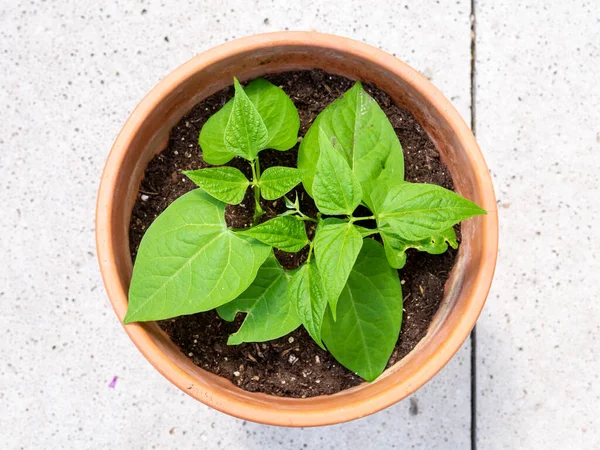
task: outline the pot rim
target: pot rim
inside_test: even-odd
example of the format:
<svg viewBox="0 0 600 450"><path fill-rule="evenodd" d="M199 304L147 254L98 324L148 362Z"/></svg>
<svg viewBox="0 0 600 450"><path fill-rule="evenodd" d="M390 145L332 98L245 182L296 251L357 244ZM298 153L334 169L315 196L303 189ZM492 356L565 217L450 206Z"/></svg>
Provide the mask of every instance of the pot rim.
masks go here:
<svg viewBox="0 0 600 450"><path fill-rule="evenodd" d="M115 262L115 254L111 232L112 212L111 204L116 195L117 175L121 167L132 137L143 123L147 114L188 77L222 59L237 54L274 46L303 46L348 53L383 67L408 82L441 113L463 145L472 164L481 190L482 207L488 211L478 231L484 233L483 245L492 256L483 258L466 312L459 318L444 341L420 367L408 377L368 398L350 401L342 408L294 409L293 405L306 404L319 397L301 399L283 398L262 394L244 393L258 401L254 403L235 398L209 384L198 386L194 378L166 356L163 350L157 346L143 326L137 323L124 325L124 329L141 352L156 369L181 390L217 410L239 418L271 425L294 426L317 426L345 422L369 415L383 409L412 394L441 370L458 350L469 335L482 309L490 289L496 262L498 243L498 224L495 195L487 166L471 131L457 111L438 89L414 69L388 53L364 43L338 36L310 31L286 31L253 35L224 43L196 56L169 74L146 95L129 117L118 136L108 157L102 176L98 194L96 214L96 242L98 258L104 284L112 305L121 323L127 309L127 292L120 282ZM285 412L268 401L274 397L287 403Z"/></svg>

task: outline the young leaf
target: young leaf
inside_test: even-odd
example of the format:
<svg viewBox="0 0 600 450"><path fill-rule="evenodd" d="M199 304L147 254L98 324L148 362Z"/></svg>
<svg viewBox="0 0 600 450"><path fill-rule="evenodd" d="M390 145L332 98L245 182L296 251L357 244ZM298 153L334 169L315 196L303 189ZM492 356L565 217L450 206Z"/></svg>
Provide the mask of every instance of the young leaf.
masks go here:
<svg viewBox="0 0 600 450"><path fill-rule="evenodd" d="M263 79L257 79L248 84L244 90L248 98L260 116L268 132L268 141L258 151L268 148L279 150L288 150L296 144L300 122L297 111L293 103L283 90ZM231 160L237 154L232 152L226 147L224 139L225 132L233 106L233 99L225 104L223 108L210 117L202 129L199 136L199 143L203 153L203 157L208 163L216 165L224 164Z"/></svg>
<svg viewBox="0 0 600 450"><path fill-rule="evenodd" d="M251 161L255 159L259 151L264 148L268 142L268 131L264 122L261 116L254 105L250 100L236 78L234 78L235 95L233 105L228 122L225 128L224 141L226 149L230 152Z"/></svg>
<svg viewBox="0 0 600 450"><path fill-rule="evenodd" d="M454 229L450 228L425 239L418 241L409 241L401 238L388 227L384 227L380 232L384 244L386 256L390 265L394 268L399 269L404 267L406 260L406 250L409 248L414 248L421 251L425 251L431 254L439 254L444 253L447 249L448 245L456 249L458 246Z"/></svg>
<svg viewBox="0 0 600 450"><path fill-rule="evenodd" d="M288 297L297 304L298 314L305 328L317 344L324 349L321 337L321 329L324 315L327 304L327 299L322 282L322 279L314 259L309 261L299 268L290 281L288 288Z"/></svg>
<svg viewBox="0 0 600 450"><path fill-rule="evenodd" d="M210 168L182 172L186 176L206 192L217 199L229 204L236 205L240 203L243 199L250 183L243 173L238 168L226 167Z"/></svg>
<svg viewBox="0 0 600 450"><path fill-rule="evenodd" d="M400 237L406 240L415 241L427 238L448 229L457 223L470 217L487 213L482 208L453 192L436 185L408 183L404 182L391 188L378 214L378 223L380 228L387 225Z"/></svg>
<svg viewBox="0 0 600 450"><path fill-rule="evenodd" d="M263 342L279 338L296 329L301 323L297 310L296 302L292 301L286 294L290 278L292 273L284 270L272 253L260 268L256 277L250 287L234 300L219 307L216 312L225 320L232 322L239 311L247 313L243 323L236 333L229 336L228 345L236 345L245 342Z"/></svg>
<svg viewBox="0 0 600 450"><path fill-rule="evenodd" d="M225 204L215 199L199 188L177 199L153 222L142 239L135 264L129 291L129 306L124 323L163 319L210 310L234 299L250 285L256 276L258 270L270 253L270 247L246 236L239 236L228 229L224 217Z"/></svg>
<svg viewBox="0 0 600 450"><path fill-rule="evenodd" d="M263 243L287 252L298 252L309 243L307 236L304 222L295 217L287 216L280 216L253 227L246 230L236 232L235 234L249 236Z"/></svg>
<svg viewBox="0 0 600 450"><path fill-rule="evenodd" d="M305 172L296 168L284 167L270 167L263 172L260 178L261 196L267 200L275 200L285 195L293 188L301 182Z"/></svg>
<svg viewBox="0 0 600 450"><path fill-rule="evenodd" d="M286 208L294 210L294 211L299 209L299 199L297 195L293 203L287 196L284 197L285 201L285 204Z"/></svg>
<svg viewBox="0 0 600 450"><path fill-rule="evenodd" d="M404 177L404 167L403 152L394 129L385 114L374 99L363 89L361 83L357 82L351 89L324 109L318 116L301 142L298 158L298 168L314 171L319 159L320 148L319 141L319 128L323 129L327 137L334 140L333 145L344 157L360 183L377 178L383 170L388 176L402 181ZM307 192L314 197L313 186L314 173L310 173L302 180Z"/></svg>
<svg viewBox="0 0 600 450"><path fill-rule="evenodd" d="M297 144L300 121L297 110L293 102L282 89L262 78L253 81L247 86L245 90L252 103L255 105L265 124L268 130L269 138L265 148L267 148L283 151L290 149Z"/></svg>
<svg viewBox="0 0 600 450"><path fill-rule="evenodd" d="M343 156L333 147L326 134L321 130L319 142L320 148L320 153L313 185L313 197L318 208L322 213L333 215L351 214L360 203L362 196L362 190L357 178L353 173Z"/></svg>
<svg viewBox="0 0 600 450"><path fill-rule="evenodd" d="M402 319L402 296L400 283L397 272L388 265L382 246L372 239L365 239L362 249L339 299L337 307L337 317L335 321L329 308L325 315L322 328L322 337L329 351L343 365L368 381L372 381L383 372L398 338Z"/></svg>
<svg viewBox="0 0 600 450"><path fill-rule="evenodd" d="M314 239L314 252L319 271L322 276L324 286L333 317L336 318L336 307L339 296L346 282L362 246L363 240L361 234L352 223L329 217L320 223Z"/></svg>

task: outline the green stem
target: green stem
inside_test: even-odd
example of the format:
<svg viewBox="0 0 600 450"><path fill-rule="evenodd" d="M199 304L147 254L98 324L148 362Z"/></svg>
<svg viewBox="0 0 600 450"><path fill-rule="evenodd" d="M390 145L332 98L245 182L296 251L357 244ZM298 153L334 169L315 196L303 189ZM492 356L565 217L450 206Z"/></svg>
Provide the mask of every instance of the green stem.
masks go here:
<svg viewBox="0 0 600 450"><path fill-rule="evenodd" d="M255 204L254 221L254 225L257 225L260 218L265 213L260 204L261 193L260 192L260 165L258 157L255 160L251 161L252 177L253 177L252 182L254 192Z"/></svg>
<svg viewBox="0 0 600 450"><path fill-rule="evenodd" d="M258 179L260 179L261 171L260 166L260 162L258 156L257 156L255 160L256 170Z"/></svg>
<svg viewBox="0 0 600 450"><path fill-rule="evenodd" d="M312 241L310 241L309 253L308 254L306 262L310 262L310 261L312 254L314 242Z"/></svg>
<svg viewBox="0 0 600 450"><path fill-rule="evenodd" d="M303 214L298 211L301 215L302 216L294 216L296 217L300 220L306 221L310 221L316 223L318 223L318 220L310 217Z"/></svg>
<svg viewBox="0 0 600 450"><path fill-rule="evenodd" d="M305 221L311 221L315 223L318 223L318 220L310 217L301 212L299 209L296 209L295 212L300 215L299 216L298 218Z"/></svg>
<svg viewBox="0 0 600 450"><path fill-rule="evenodd" d="M366 217L350 217L350 222L353 223L358 221L369 220L376 220L377 217L374 215Z"/></svg>

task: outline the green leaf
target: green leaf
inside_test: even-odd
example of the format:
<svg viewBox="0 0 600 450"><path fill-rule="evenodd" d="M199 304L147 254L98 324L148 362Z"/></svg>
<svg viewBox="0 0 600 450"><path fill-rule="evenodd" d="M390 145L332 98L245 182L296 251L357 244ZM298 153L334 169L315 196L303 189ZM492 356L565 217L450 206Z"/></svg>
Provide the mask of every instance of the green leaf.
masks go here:
<svg viewBox="0 0 600 450"><path fill-rule="evenodd" d="M298 252L309 243L307 236L304 222L295 217L287 216L282 217L280 216L253 227L246 230L236 232L235 234L249 236L263 243L287 252Z"/></svg>
<svg viewBox="0 0 600 450"><path fill-rule="evenodd" d="M314 239L314 252L319 271L322 276L324 286L333 317L336 318L336 307L339 296L346 283L363 243L361 234L352 223L329 217L320 223Z"/></svg>
<svg viewBox="0 0 600 450"><path fill-rule="evenodd" d="M470 217L487 213L474 203L453 192L436 185L424 184L415 184L405 182L391 188L377 215L380 229L387 225L402 239L415 241L427 238L448 229L457 223Z"/></svg>
<svg viewBox="0 0 600 450"><path fill-rule="evenodd" d="M287 196L285 198L284 196L285 202L286 209L287 208L295 211L299 210L299 199L297 195L293 203Z"/></svg>
<svg viewBox="0 0 600 450"><path fill-rule="evenodd" d="M313 194L315 202L318 208L322 213L333 215L351 214L360 203L362 196L362 190L357 178L353 173L343 156L334 148L324 132L320 130L320 153L313 185Z"/></svg>
<svg viewBox="0 0 600 450"><path fill-rule="evenodd" d="M396 269L400 269L403 268L406 262L406 250L408 247L408 241L404 241L392 232L388 233L381 232L381 235L384 246L386 257L390 266Z"/></svg>
<svg viewBox="0 0 600 450"><path fill-rule="evenodd" d="M355 227L360 233L363 238L370 236L379 232L377 229L372 229L360 226L359 226L355 224Z"/></svg>
<svg viewBox="0 0 600 450"><path fill-rule="evenodd" d="M285 271L272 253L260 268L256 277L250 287L234 300L221 306L217 309L218 313L224 320L233 321L238 311L247 313L243 323L236 333L229 336L228 345L236 345L245 342L263 342L279 338L291 332L300 326L301 322L297 312L296 303L286 295L289 282L292 272Z"/></svg>
<svg viewBox="0 0 600 450"><path fill-rule="evenodd" d="M324 109L318 116L301 142L298 158L298 168L314 171L319 159L320 148L319 141L319 129L321 128L329 138L333 140L333 145L343 156L361 184L376 178L383 172L393 179L404 180L404 164L402 148L395 132L386 115L375 101L362 87L358 81L351 89ZM309 194L314 197L313 173L309 173L302 182Z"/></svg>
<svg viewBox="0 0 600 450"><path fill-rule="evenodd" d="M340 363L366 380L373 381L383 372L398 339L402 318L402 293L397 271L391 268L387 263L383 247L372 239L365 239L362 249L339 299L337 307L337 317L335 321L329 308L325 315L322 328L322 337L328 349Z"/></svg>
<svg viewBox="0 0 600 450"><path fill-rule="evenodd" d="M261 189L261 196L267 200L274 200L283 196L302 181L305 171L294 168L284 167L278 167L267 168L262 174L259 182Z"/></svg>
<svg viewBox="0 0 600 450"><path fill-rule="evenodd" d="M399 269L404 267L406 260L406 250L409 248L414 248L421 251L425 251L431 254L439 254L444 253L447 249L448 245L456 249L458 245L454 229L450 228L427 238L417 241L409 241L401 238L388 227L384 227L380 232L384 244L386 256L390 265L394 268Z"/></svg>
<svg viewBox="0 0 600 450"><path fill-rule="evenodd" d="M250 183L243 173L239 169L231 167L219 167L217 168L211 168L189 171L182 171L186 176L206 192L217 199L229 204L238 205L243 199Z"/></svg>
<svg viewBox="0 0 600 450"><path fill-rule="evenodd" d="M256 106L257 110L261 116L268 130L269 138L265 148L275 149L281 151L289 150L297 144L298 140L298 134L300 123L298 112L293 102L281 88L261 78L252 81L245 90L252 103Z"/></svg>
<svg viewBox="0 0 600 450"><path fill-rule="evenodd" d="M265 147L268 141L268 131L264 122L261 116L254 105L250 100L236 78L234 78L235 93L233 106L227 124L225 128L224 141L226 149L231 153L251 161L255 159L259 151Z"/></svg>
<svg viewBox="0 0 600 450"><path fill-rule="evenodd" d="M363 201L372 212L376 214L380 213L383 203L389 192L393 187L404 182L403 180L391 178L383 171L378 178L372 180L366 181L362 183L363 193Z"/></svg>
<svg viewBox="0 0 600 450"><path fill-rule="evenodd" d="M323 319L327 305L327 297L322 283L322 279L314 259L307 262L299 268L292 278L288 287L288 297L294 301L296 301L298 314L303 325L313 339L321 348L325 349L321 339L321 330Z"/></svg>
<svg viewBox="0 0 600 450"><path fill-rule="evenodd" d="M258 270L270 253L270 247L244 236L239 236L227 228L224 217L225 204L215 199L199 188L178 198L149 227L141 242L134 268L129 291L129 306L124 323L163 319L210 310L234 299L249 287L256 276Z"/></svg>
<svg viewBox="0 0 600 450"><path fill-rule="evenodd" d="M258 151L268 148L279 150L288 150L296 144L300 122L297 110L291 100L282 89L261 78L250 82L244 90L248 98L260 116L268 132L268 140ZM234 98L224 105L222 109L210 117L202 129L199 136L199 143L203 153L203 157L209 164L220 165L228 162L237 154L231 152L227 147L224 140L225 132L234 103Z"/></svg>
<svg viewBox="0 0 600 450"><path fill-rule="evenodd" d="M420 242L418 247L411 247L433 254L441 254L446 252L449 244L454 249L458 249L458 242L454 228L448 228L448 229L434 235Z"/></svg>

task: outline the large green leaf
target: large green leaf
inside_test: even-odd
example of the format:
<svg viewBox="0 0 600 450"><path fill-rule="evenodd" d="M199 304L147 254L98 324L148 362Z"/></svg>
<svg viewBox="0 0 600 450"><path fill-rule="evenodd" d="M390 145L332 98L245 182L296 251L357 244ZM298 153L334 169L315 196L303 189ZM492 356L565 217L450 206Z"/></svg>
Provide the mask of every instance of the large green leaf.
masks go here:
<svg viewBox="0 0 600 450"><path fill-rule="evenodd" d="M314 252L318 267L322 277L328 300L334 319L336 318L336 307L339 296L346 282L362 246L363 240L361 233L352 223L329 217L320 223L314 239Z"/></svg>
<svg viewBox="0 0 600 450"><path fill-rule="evenodd" d="M200 188L184 195L171 204L149 227L141 242L134 268L129 293L129 306L124 323L163 319L210 310L234 299L249 287L256 276L258 269L269 255L270 247L246 236L239 236L227 228L224 217L225 204L215 199Z"/></svg>
<svg viewBox="0 0 600 450"><path fill-rule="evenodd" d="M348 165L345 159L332 145L329 139L321 129L319 138L320 150L319 159L313 185L313 197L318 208L322 213L333 215L351 214L359 204L362 198L362 190L358 180Z"/></svg>
<svg viewBox="0 0 600 450"><path fill-rule="evenodd" d="M365 239L362 249L339 299L337 307L337 317L335 321L329 308L325 315L322 328L322 337L328 349L340 363L366 380L371 382L382 373L394 348L399 335L403 312L401 287L397 272L389 266L382 246L372 239Z"/></svg>
<svg viewBox="0 0 600 450"><path fill-rule="evenodd" d="M288 286L292 273L284 270L275 257L271 254L260 268L256 277L250 287L234 300L221 306L217 309L218 313L224 320L233 321L238 311L247 313L243 323L236 333L229 336L228 345L235 345L245 342L262 342L276 339L289 333L297 328L301 323L297 310L296 303L286 295Z"/></svg>
<svg viewBox="0 0 600 450"><path fill-rule="evenodd" d="M487 213L474 203L453 192L436 185L408 183L406 182L395 185L390 189L377 214L377 220L380 228L387 225L402 239L412 241L424 239L446 230L461 221L470 217Z"/></svg>
<svg viewBox="0 0 600 450"><path fill-rule="evenodd" d="M317 265L313 259L312 259L299 268L290 281L288 288L288 297L297 303L298 314L305 328L317 344L324 349L321 337L321 329L324 315L327 304L327 299Z"/></svg>
<svg viewBox="0 0 600 450"><path fill-rule="evenodd" d="M456 249L458 246L456 235L453 228L448 229L424 239L417 241L404 240L392 231L391 228L387 226L380 230L381 236L384 244L386 256L390 265L394 268L398 269L403 268L406 262L406 250L409 248L414 248L421 251L425 251L431 254L440 254L445 252L449 246Z"/></svg>
<svg viewBox="0 0 600 450"><path fill-rule="evenodd" d="M282 197L302 181L305 171L295 168L275 166L265 170L260 177L261 196L267 200L274 200Z"/></svg>
<svg viewBox="0 0 600 450"><path fill-rule="evenodd" d="M206 192L217 199L229 204L236 205L242 202L248 187L250 183L246 177L239 169L231 167L219 167L217 168L210 168L188 171L183 171L183 173Z"/></svg>
<svg viewBox="0 0 600 450"><path fill-rule="evenodd" d="M287 252L298 252L309 243L304 223L299 218L288 216L283 217L277 217L261 224L245 230L236 232L239 235L243 235L251 237L263 243Z"/></svg>
<svg viewBox="0 0 600 450"><path fill-rule="evenodd" d="M268 139L258 151L268 148L279 150L288 150L296 144L300 122L296 108L291 100L282 89L261 78L253 81L243 90L260 116L268 132ZM236 154L231 152L227 147L224 140L225 132L233 107L234 98L224 105L222 109L210 117L202 129L199 136L199 143L203 153L203 157L208 163L218 165L224 164L231 160Z"/></svg>
<svg viewBox="0 0 600 450"><path fill-rule="evenodd" d="M351 89L324 109L318 116L301 142L298 158L298 167L312 172L316 167L320 152L319 137L320 127L333 142L334 147L342 154L361 183L377 178L383 170L388 176L400 180L404 178L404 163L402 149L394 130L387 117L376 102L362 87L358 81ZM302 181L308 193L313 197L313 173L309 172Z"/></svg>

